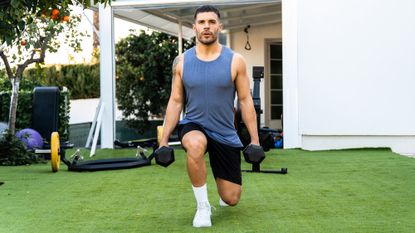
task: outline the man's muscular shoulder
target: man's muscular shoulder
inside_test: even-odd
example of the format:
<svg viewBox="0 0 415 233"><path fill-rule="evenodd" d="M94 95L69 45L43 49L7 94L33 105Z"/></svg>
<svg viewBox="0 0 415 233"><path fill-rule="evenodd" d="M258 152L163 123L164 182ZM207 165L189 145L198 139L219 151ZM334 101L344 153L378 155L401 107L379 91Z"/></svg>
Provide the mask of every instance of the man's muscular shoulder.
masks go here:
<svg viewBox="0 0 415 233"><path fill-rule="evenodd" d="M232 60L232 77L234 81L235 79L238 75L239 74L246 72L246 63L244 58L241 54L234 52L234 54Z"/></svg>
<svg viewBox="0 0 415 233"><path fill-rule="evenodd" d="M174 75L178 75L177 74L181 76L183 64L184 57L182 53L181 55L176 56L176 57L173 62L172 69L173 76Z"/></svg>
<svg viewBox="0 0 415 233"><path fill-rule="evenodd" d="M233 58L233 62L232 63L237 66L245 65L245 60L244 58L240 53L234 52Z"/></svg>

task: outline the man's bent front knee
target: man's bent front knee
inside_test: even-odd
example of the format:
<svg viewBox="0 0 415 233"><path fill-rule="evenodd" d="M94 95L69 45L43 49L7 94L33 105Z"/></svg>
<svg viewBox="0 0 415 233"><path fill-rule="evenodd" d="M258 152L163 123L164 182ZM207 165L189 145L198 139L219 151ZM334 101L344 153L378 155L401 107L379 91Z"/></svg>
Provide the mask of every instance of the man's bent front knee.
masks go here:
<svg viewBox="0 0 415 233"><path fill-rule="evenodd" d="M182 140L182 144L187 153L188 156L193 159L198 159L202 158L206 151L207 145L207 140L203 133L199 131L191 131L187 133L186 133L183 138Z"/></svg>

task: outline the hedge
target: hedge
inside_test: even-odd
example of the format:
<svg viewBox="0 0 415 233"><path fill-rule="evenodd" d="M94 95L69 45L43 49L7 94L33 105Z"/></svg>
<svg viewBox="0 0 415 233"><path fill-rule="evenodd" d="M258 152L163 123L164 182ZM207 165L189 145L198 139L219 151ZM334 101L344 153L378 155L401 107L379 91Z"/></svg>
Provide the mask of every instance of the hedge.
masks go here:
<svg viewBox="0 0 415 233"><path fill-rule="evenodd" d="M25 71L23 79L31 82L38 83L43 86L50 86L67 87L71 94L71 99L99 98L100 94L100 85L99 68L99 64L95 64L91 65L87 64L78 64L74 65L59 65L47 67L36 69L29 69Z"/></svg>

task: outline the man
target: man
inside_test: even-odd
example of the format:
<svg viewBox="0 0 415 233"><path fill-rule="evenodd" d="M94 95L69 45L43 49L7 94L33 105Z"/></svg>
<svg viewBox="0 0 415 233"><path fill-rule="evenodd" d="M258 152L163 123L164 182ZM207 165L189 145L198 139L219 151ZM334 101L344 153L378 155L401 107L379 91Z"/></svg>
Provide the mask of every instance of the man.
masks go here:
<svg viewBox="0 0 415 233"><path fill-rule="evenodd" d="M256 123L256 115L250 91L249 80L247 74L245 61L241 55L234 52L228 48L219 44L218 39L219 34L223 27L220 21L220 12L212 6L206 5L198 8L195 13L193 28L197 39L196 46L176 58L173 63L173 74L171 95L167 107L163 135L159 146L168 146L168 139L179 120L180 115L185 103L185 118L179 122L178 133L183 147L187 153L187 169L197 203L197 209L193 222L193 227L211 227L211 208L207 197L205 153L209 152L210 163L217 186L221 206L235 206L239 201L242 189L241 172L240 166L241 160L240 151L243 146L234 127L234 107L235 91L237 92L242 118L248 129L251 139L251 144L259 145Z"/></svg>

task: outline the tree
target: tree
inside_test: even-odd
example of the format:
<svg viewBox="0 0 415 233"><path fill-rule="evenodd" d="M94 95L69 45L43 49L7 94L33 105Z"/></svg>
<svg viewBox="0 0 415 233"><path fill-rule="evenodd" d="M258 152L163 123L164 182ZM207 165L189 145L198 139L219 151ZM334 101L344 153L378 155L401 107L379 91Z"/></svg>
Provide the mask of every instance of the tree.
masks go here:
<svg viewBox="0 0 415 233"><path fill-rule="evenodd" d="M142 31L139 35L130 35L117 43L116 48L117 73L116 90L117 101L119 105L119 109L123 110L123 117L126 119L129 126L135 128L139 133L143 133L149 126L148 120L152 117L160 117L164 112L170 94L171 86L172 63L174 59L178 54L178 41L177 37L158 32L152 32L150 35ZM185 50L193 46L193 42L187 41L183 41L183 47Z"/></svg>
<svg viewBox="0 0 415 233"><path fill-rule="evenodd" d="M80 5L85 8L90 6L90 1L74 0L4 0L0 2L0 57L4 64L7 75L12 84L12 89L9 114L9 130L14 135L15 129L16 113L20 81L22 77L23 72L29 65L34 64L38 65L44 62L45 55L46 51L52 52L56 52L60 45L58 38L59 35L66 34L66 43L76 51L80 51L80 40L78 36L82 34L77 31L77 25L80 20L80 16L76 16L70 15L72 6ZM94 0L94 4L99 3L110 4L112 0Z"/></svg>
<svg viewBox="0 0 415 233"><path fill-rule="evenodd" d="M98 48L99 44L99 38L96 32L95 33L95 28L98 32L99 30L99 12L97 11L93 11L93 42L93 47L95 51Z"/></svg>

